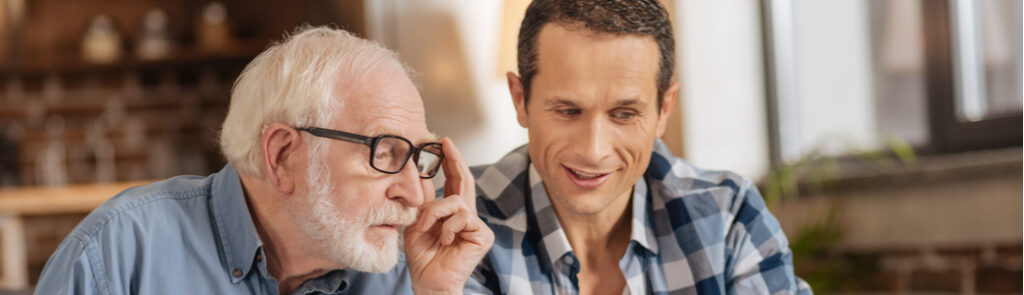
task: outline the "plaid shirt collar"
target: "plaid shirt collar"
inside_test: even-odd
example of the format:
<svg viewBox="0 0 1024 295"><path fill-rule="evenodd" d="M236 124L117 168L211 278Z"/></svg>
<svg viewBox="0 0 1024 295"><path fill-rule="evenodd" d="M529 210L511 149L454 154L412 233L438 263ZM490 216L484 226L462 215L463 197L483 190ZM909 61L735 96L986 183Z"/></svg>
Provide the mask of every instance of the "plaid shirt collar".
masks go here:
<svg viewBox="0 0 1024 295"><path fill-rule="evenodd" d="M528 224L536 225L541 238L536 239L534 246L537 250L538 257L542 264L542 268L546 271L557 261L572 252L572 248L552 206L542 180L533 164L529 162L527 183L529 183L529 203L526 207ZM656 238L649 218L648 195L646 179L640 177L633 186L632 203L631 242L654 255L658 255L658 244L654 242ZM527 149L520 149L515 152L525 152Z"/></svg>

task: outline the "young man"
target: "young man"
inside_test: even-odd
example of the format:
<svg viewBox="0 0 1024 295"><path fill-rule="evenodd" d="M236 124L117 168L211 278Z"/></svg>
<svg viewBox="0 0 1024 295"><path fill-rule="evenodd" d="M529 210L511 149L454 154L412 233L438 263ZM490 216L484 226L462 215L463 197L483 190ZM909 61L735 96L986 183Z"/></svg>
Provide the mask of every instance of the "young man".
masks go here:
<svg viewBox="0 0 1024 295"><path fill-rule="evenodd" d="M71 232L46 264L35 294L401 294L410 293L459 294L472 271L493 242L493 235L477 216L469 169L449 139L440 143L428 132L421 98L393 52L341 30L310 27L263 52L248 65L236 82L221 136L222 149L230 164L211 177L181 176L123 192L97 208ZM449 178L444 199L435 200L431 179L442 167ZM400 253L403 233L405 256Z"/></svg>
<svg viewBox="0 0 1024 295"><path fill-rule="evenodd" d="M473 168L479 196L478 211L495 234L495 245L474 274L468 289L487 293L546 294L787 294L810 293L809 287L794 275L787 239L750 180L729 172L703 171L672 155L660 140L680 86L672 82L674 43L667 11L655 0L619 1L535 0L528 8L519 33L518 57L520 77L509 72L507 79L520 124L529 130L529 145L518 148L493 165Z"/></svg>

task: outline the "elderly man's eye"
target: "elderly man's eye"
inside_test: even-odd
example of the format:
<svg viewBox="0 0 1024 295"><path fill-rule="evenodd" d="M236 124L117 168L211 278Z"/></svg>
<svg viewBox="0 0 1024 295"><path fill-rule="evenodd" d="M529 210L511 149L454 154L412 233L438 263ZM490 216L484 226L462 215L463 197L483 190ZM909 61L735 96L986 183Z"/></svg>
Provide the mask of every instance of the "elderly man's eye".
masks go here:
<svg viewBox="0 0 1024 295"><path fill-rule="evenodd" d="M384 146L378 146L375 153L374 157L377 159L385 159L393 157L393 153L392 148Z"/></svg>

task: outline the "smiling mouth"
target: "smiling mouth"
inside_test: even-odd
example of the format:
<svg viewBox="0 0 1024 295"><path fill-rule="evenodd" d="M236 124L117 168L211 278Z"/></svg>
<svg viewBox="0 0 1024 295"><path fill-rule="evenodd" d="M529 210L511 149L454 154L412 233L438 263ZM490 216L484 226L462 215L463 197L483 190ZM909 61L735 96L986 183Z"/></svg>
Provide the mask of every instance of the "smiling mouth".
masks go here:
<svg viewBox="0 0 1024 295"><path fill-rule="evenodd" d="M577 170L567 167L563 166L573 183L583 188L590 189L597 188L606 181L611 173L590 172L586 172Z"/></svg>
<svg viewBox="0 0 1024 295"><path fill-rule="evenodd" d="M568 169L578 177L584 180L589 180L597 178L606 175L606 173L587 173L572 169Z"/></svg>

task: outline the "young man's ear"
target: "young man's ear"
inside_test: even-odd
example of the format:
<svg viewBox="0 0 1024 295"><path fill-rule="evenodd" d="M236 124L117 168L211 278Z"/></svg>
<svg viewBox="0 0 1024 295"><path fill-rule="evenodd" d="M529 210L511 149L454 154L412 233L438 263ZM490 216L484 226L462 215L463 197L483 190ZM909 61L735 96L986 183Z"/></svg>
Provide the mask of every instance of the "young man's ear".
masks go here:
<svg viewBox="0 0 1024 295"><path fill-rule="evenodd" d="M301 168L297 152L302 146L301 135L298 130L281 123L272 123L266 127L261 137L261 146L263 153L263 165L266 172L265 179L269 181L279 193L287 195L295 191L295 183L298 177L297 170Z"/></svg>
<svg viewBox="0 0 1024 295"><path fill-rule="evenodd" d="M527 127L527 117L524 91L522 82L519 76L511 72L506 73L509 90L517 113L517 120L522 127Z"/></svg>
<svg viewBox="0 0 1024 295"><path fill-rule="evenodd" d="M664 134L669 116L670 116L677 98L680 85L678 82L673 82L670 86L664 93L662 97L662 105L659 111L658 126L657 124L656 135L660 138Z"/></svg>

